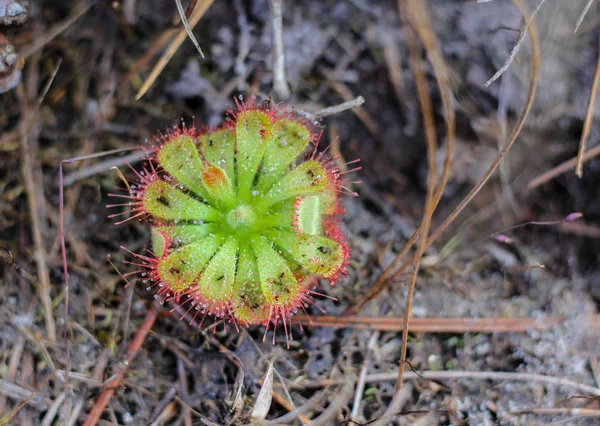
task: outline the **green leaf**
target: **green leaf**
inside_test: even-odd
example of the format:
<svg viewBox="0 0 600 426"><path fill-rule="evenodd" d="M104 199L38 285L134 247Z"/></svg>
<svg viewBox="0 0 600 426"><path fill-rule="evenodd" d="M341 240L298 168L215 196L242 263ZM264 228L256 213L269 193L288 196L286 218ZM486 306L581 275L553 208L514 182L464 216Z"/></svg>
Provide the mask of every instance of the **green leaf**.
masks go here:
<svg viewBox="0 0 600 426"><path fill-rule="evenodd" d="M221 243L221 239L213 236L208 236L202 240L182 247L178 250L170 254L163 259L159 260L157 268L161 280L172 289L179 292L186 290L199 276L206 266L207 263L218 249Z"/></svg>
<svg viewBox="0 0 600 426"><path fill-rule="evenodd" d="M260 278L257 266L256 256L248 243L242 243L240 246L237 272L234 293L233 305L235 309L236 318L243 323L258 323L266 321L269 315L269 308L260 282Z"/></svg>
<svg viewBox="0 0 600 426"><path fill-rule="evenodd" d="M236 136L233 129L222 129L200 136L198 139L201 144L206 161L214 165L218 166L226 172L233 186L236 186L235 165L235 148Z"/></svg>
<svg viewBox="0 0 600 426"><path fill-rule="evenodd" d="M303 151L310 142L311 136L310 132L305 126L298 122L290 119L279 119L273 126L273 136L265 153L258 184L256 189L261 192L265 192L280 178L282 174Z"/></svg>
<svg viewBox="0 0 600 426"><path fill-rule="evenodd" d="M240 113L237 119L236 126L237 150L237 174L238 196L241 201L248 201L251 197L251 190L257 171L272 135L272 119L268 114L260 110L251 110Z"/></svg>
<svg viewBox="0 0 600 426"><path fill-rule="evenodd" d="M337 272L342 266L345 259L344 247L338 242L323 236L307 234L296 235L290 232L284 232L268 231L267 236L272 239L275 244L289 252L297 262L309 271L320 275L328 279Z"/></svg>
<svg viewBox="0 0 600 426"><path fill-rule="evenodd" d="M179 182L198 195L205 197L205 191L201 179L201 174L204 167L195 143L191 136L183 135L169 140L160 148L157 154L157 159L163 169L172 176Z"/></svg>
<svg viewBox="0 0 600 426"><path fill-rule="evenodd" d="M303 195L307 195L318 194L324 190L328 184L328 179L327 172L319 162L311 160L302 164L293 170L272 186L268 193L261 198L258 203L263 208L267 208L273 204L286 199Z"/></svg>
<svg viewBox="0 0 600 426"><path fill-rule="evenodd" d="M158 228L151 228L151 245L154 255L158 258L162 257L166 248L166 239L163 231Z"/></svg>
<svg viewBox="0 0 600 426"><path fill-rule="evenodd" d="M266 300L276 306L288 306L297 298L300 291L299 283L285 261L272 247L265 239L259 237L253 239L251 243L254 251L256 255L262 291L265 296Z"/></svg>
<svg viewBox="0 0 600 426"><path fill-rule="evenodd" d="M147 212L162 220L190 220L213 221L219 219L220 215L218 211L212 207L185 194L181 190L174 188L171 184L156 179L147 186L143 195L143 206Z"/></svg>
<svg viewBox="0 0 600 426"><path fill-rule="evenodd" d="M322 224L321 197L317 195L310 196L303 197L296 201L295 206L296 225L299 232L313 235L317 235L321 233Z"/></svg>
<svg viewBox="0 0 600 426"><path fill-rule="evenodd" d="M198 223L196 224L180 224L168 226L162 226L153 228L165 233L171 238L172 244L179 243L177 245L194 243L208 235L215 232L218 226L213 223Z"/></svg>
<svg viewBox="0 0 600 426"><path fill-rule="evenodd" d="M232 208L236 202L236 198L233 186L228 176L223 169L214 165L206 163L201 174L203 184L206 190L209 194L209 198L213 200L218 205L227 209Z"/></svg>
<svg viewBox="0 0 600 426"><path fill-rule="evenodd" d="M221 247L211 260L199 280L197 289L202 296L208 300L214 302L225 302L231 300L235 278L237 258L238 244L235 238L230 237Z"/></svg>

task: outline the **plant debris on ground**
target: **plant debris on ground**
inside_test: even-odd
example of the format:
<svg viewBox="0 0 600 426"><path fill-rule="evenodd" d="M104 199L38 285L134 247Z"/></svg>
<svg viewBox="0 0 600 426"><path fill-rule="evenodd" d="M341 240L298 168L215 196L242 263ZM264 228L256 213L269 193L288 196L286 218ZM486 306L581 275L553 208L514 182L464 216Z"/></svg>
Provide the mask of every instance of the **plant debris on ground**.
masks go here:
<svg viewBox="0 0 600 426"><path fill-rule="evenodd" d="M548 424L593 425L600 423L600 209L599 111L594 93L598 84L598 2L550 0L433 1L407 0L347 1L201 0L180 3L205 57L201 56L184 29L176 1L0 0L0 425L181 425L210 424L495 425ZM322 132L321 143L345 159L361 158L359 197L344 199L343 229L352 252L346 280L319 286L325 296L307 308L314 320L295 321L288 349L283 326L265 333L264 327L235 328L232 324L188 324L174 305L160 306L142 283L122 278L131 271L129 250L140 253L151 239L148 226L133 220L116 227L107 216L108 194L123 183L114 168L140 167L140 146L177 124L218 126L239 95L267 102L286 102ZM523 117L524 127L490 179L430 246L416 242L401 259L394 260L429 215L431 236L482 179ZM412 301L403 387L396 393L406 298ZM433 215L425 209L434 196L430 183L442 181L448 145L454 147L446 184ZM423 248L413 294L411 282L415 261L373 290L386 268L404 263ZM527 116L522 115L534 80L535 98ZM449 107L455 116L455 136L448 140ZM61 246L64 235L69 286L67 293ZM581 145L582 177L574 174ZM64 204L61 209L60 168L63 172ZM428 109L417 82L424 81ZM485 85L501 69L501 78Z"/></svg>

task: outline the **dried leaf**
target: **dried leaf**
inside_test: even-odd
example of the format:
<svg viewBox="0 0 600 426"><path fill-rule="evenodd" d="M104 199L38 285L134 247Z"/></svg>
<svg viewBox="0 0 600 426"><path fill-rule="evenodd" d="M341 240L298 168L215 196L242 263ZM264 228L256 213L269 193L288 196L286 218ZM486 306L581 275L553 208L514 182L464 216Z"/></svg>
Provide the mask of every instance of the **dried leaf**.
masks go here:
<svg viewBox="0 0 600 426"><path fill-rule="evenodd" d="M273 381L273 364L270 362L269 367L264 379L263 384L260 390L253 409L251 415L254 420L264 420L266 417L270 409L272 399Z"/></svg>

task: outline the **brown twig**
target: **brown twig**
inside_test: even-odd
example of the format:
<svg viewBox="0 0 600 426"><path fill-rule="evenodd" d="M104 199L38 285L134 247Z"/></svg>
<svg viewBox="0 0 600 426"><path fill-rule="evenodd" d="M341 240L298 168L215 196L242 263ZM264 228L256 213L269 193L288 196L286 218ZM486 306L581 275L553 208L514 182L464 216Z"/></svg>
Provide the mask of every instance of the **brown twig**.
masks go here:
<svg viewBox="0 0 600 426"><path fill-rule="evenodd" d="M583 157L588 136L591 130L592 126L596 97L600 80L600 52L599 52L590 95L586 111L586 115L583 129L580 141L579 149L577 157L576 175L580 178L582 178L583 172Z"/></svg>
<svg viewBox="0 0 600 426"><path fill-rule="evenodd" d="M412 318L410 324L410 331L417 333L490 333L505 332L520 333L534 330L541 331L548 330L565 323L566 318L560 317L545 317L535 318L529 317L511 318L493 317L491 318ZM397 332L404 330L403 318L390 317L324 316L312 316L299 315L294 317L294 321L301 323L305 326L316 327L349 328ZM591 315L582 319L582 326L593 328L600 327L600 315Z"/></svg>
<svg viewBox="0 0 600 426"><path fill-rule="evenodd" d="M538 176L530 181L527 186L528 189L533 189L543 184L564 173L570 169L576 166L578 160L576 156L547 171ZM599 145L592 148L588 151L583 154L582 159L582 163L584 163L599 155L600 155L600 145Z"/></svg>
<svg viewBox="0 0 600 426"><path fill-rule="evenodd" d="M139 327L135 335L127 349L121 366L116 374L106 383L102 392L85 421L84 426L94 426L98 423L103 411L116 391L128 370L130 364L135 358L147 335L156 320L158 311L154 305L151 305L142 323Z"/></svg>
<svg viewBox="0 0 600 426"><path fill-rule="evenodd" d="M425 5L417 0L398 0L398 7L407 13L401 13L406 36L406 41L409 52L409 61L414 77L425 130L428 165L428 177L427 196L421 226L423 230L414 257L413 270L410 278L406 297L402 336L402 342L396 387L396 394L401 391L406 361L410 317L412 313L412 303L421 259L425 250L433 213L435 208L434 201L434 194L437 176L437 138L433 113L433 109L425 75L421 67L421 61L415 32L417 27L423 25L429 25L429 19Z"/></svg>

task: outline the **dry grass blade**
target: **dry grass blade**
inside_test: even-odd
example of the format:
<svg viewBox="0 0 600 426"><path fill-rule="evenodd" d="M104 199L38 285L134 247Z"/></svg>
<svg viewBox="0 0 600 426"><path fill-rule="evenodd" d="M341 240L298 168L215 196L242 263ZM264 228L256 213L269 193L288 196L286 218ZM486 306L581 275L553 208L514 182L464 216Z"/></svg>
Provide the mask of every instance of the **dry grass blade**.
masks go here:
<svg viewBox="0 0 600 426"><path fill-rule="evenodd" d="M523 127L533 103L538 80L538 74L540 59L539 44L534 24L530 22L528 33L530 37L532 46L532 59L531 76L527 99L524 109L516 124L508 138L506 143L497 155L491 165L482 178L454 210L450 215L436 230L429 239L428 245L432 245L446 229L472 200L487 182L493 174L502 160L510 150L516 141ZM528 12L525 6L518 0L513 0L523 17L526 22L530 21Z"/></svg>
<svg viewBox="0 0 600 426"><path fill-rule="evenodd" d="M445 137L446 149L440 178L433 197L433 211L437 207L447 183L451 164L454 152L455 126L455 114L450 97L451 91L448 81L448 72L435 35L430 25L418 25L416 30L424 46L429 60L432 65L442 101L446 131ZM358 312L366 303L374 298L384 290L390 281L390 277L395 277L399 275L394 272L402 260L420 236L423 230L422 222L414 233L391 263L357 304L346 311L345 314L353 314Z"/></svg>
<svg viewBox="0 0 600 426"><path fill-rule="evenodd" d="M484 87L488 87L492 83L502 76L504 73L510 66L519 51L521 45L525 39L528 31L528 28L532 23L534 17L541 7L546 0L540 0L538 4L527 20L525 22L519 34L517 41L504 65L484 84Z"/></svg>
<svg viewBox="0 0 600 426"><path fill-rule="evenodd" d="M161 35L154 39L150 48L146 51L142 57L138 59L128 72L121 77L118 85L121 86L128 82L130 79L142 69L146 67L152 58L179 32L176 28L169 28L162 33Z"/></svg>
<svg viewBox="0 0 600 426"><path fill-rule="evenodd" d="M588 102L582 135L581 136L577 159L576 174L581 179L583 172L583 157L587 140L591 130L592 126L596 97L600 80L600 51L597 62L590 95Z"/></svg>
<svg viewBox="0 0 600 426"><path fill-rule="evenodd" d="M578 159L574 157L543 173L537 177L531 180L527 185L528 189L533 189L549 181L575 167L576 167ZM581 162L584 163L599 155L600 155L600 145L599 145L592 148L588 151L583 154Z"/></svg>
<svg viewBox="0 0 600 426"><path fill-rule="evenodd" d="M414 32L417 27L423 25L430 25L428 15L424 4L417 0L405 0L398 3L400 10L406 13L401 13L403 20L403 26L405 30L407 46L409 51L409 61L415 81L425 129L429 177L428 178L427 196L421 226L423 230L414 258L413 271L411 275L407 291L404 318L404 328L402 334L402 341L401 352L398 370L398 379L396 385L396 395L400 392L402 387L408 344L408 330L412 307L413 297L421 259L425 250L432 217L435 208L434 201L434 193L436 185L437 171L437 139L433 114L433 109L425 75L421 67L421 61L417 42Z"/></svg>
<svg viewBox="0 0 600 426"><path fill-rule="evenodd" d="M578 19L576 23L574 32L576 33L578 30L591 6L593 4L594 0L588 0L588 1Z"/></svg>
<svg viewBox="0 0 600 426"><path fill-rule="evenodd" d="M194 35L187 19L186 12L183 7L180 0L175 0L178 11L180 15L181 21L190 39L191 40L203 59L205 58L204 54L199 44Z"/></svg>
<svg viewBox="0 0 600 426"><path fill-rule="evenodd" d="M186 29L185 28L177 33L171 41L167 49L153 68L150 74L136 95L136 100L139 100L149 89L184 41L187 35ZM189 20L189 26L192 30L204 15L215 0L204 0L199 2Z"/></svg>
<svg viewBox="0 0 600 426"><path fill-rule="evenodd" d="M43 216L45 200L42 190L41 176L36 177L34 170L41 171L41 164L34 151L38 144L30 136L30 124L31 116L27 99L22 86L19 86L18 91L20 95L21 109L21 124L20 129L21 153L23 161L23 172L27 193L28 206L31 220L31 224L35 250L35 255L39 285L38 289L44 312L44 317L48 339L53 343L56 339L56 327L52 311L52 301L50 293L50 276L46 258L47 256L42 231L42 221L46 220Z"/></svg>

